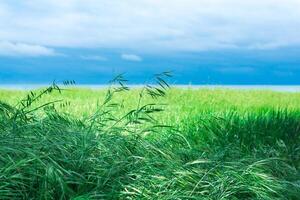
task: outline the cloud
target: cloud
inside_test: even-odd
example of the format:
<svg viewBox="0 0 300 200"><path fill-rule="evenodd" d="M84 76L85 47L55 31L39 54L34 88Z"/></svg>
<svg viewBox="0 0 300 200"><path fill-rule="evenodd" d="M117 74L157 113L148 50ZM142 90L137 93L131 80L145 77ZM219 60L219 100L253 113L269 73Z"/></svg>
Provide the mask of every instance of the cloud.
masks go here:
<svg viewBox="0 0 300 200"><path fill-rule="evenodd" d="M108 59L106 57L97 55L83 55L79 57L84 60L97 61L107 61Z"/></svg>
<svg viewBox="0 0 300 200"><path fill-rule="evenodd" d="M42 56L52 56L57 55L57 54L54 49L53 49L38 45L34 45L22 43L15 43L4 41L0 42L0 56L27 56L31 57Z"/></svg>
<svg viewBox="0 0 300 200"><path fill-rule="evenodd" d="M116 0L112 1L98 0L44 0L42 4L40 0L12 1L0 0L0 40L9 41L21 41L27 44L38 44L42 46L61 47L73 47L131 49L142 51L160 52L165 51L197 51L221 49L270 49L300 45L300 0L242 0L184 0L134 0Z"/></svg>
<svg viewBox="0 0 300 200"><path fill-rule="evenodd" d="M141 62L142 60L143 59L139 56L134 54L122 54L121 57L123 60L131 61L136 62Z"/></svg>

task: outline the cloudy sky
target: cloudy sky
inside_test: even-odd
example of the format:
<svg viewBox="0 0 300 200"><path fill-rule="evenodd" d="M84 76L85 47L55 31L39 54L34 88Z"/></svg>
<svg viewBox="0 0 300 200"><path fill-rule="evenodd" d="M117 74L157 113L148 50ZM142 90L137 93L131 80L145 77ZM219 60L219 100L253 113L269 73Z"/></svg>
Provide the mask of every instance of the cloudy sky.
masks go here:
<svg viewBox="0 0 300 200"><path fill-rule="evenodd" d="M102 0L0 0L0 83L44 83L57 79L74 79L81 83L104 83L116 74L125 72L133 83L140 83L153 73L170 69L174 74L174 83L183 84L191 83L200 84L300 84L300 0L294 0L183 0L116 0L112 1Z"/></svg>

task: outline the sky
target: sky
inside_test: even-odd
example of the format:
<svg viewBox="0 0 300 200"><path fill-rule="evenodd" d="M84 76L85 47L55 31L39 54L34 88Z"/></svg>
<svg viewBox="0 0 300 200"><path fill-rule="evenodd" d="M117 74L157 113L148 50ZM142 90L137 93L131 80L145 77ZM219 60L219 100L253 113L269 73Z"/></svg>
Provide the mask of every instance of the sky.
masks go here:
<svg viewBox="0 0 300 200"><path fill-rule="evenodd" d="M49 83L55 80L74 80L80 84L104 84L117 75L123 72L131 84L140 84L148 80L153 74L165 71L172 71L174 76L171 81L174 84L260 84L283 85L300 84L300 0L294 0L183 0L116 0L112 1L102 0L0 0L0 84Z"/></svg>

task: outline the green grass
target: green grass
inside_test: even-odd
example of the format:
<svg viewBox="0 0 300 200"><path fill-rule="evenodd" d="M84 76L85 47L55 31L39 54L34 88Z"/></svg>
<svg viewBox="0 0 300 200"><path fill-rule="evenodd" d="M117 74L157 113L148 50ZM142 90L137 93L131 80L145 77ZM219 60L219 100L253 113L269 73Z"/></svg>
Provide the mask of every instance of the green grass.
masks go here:
<svg viewBox="0 0 300 200"><path fill-rule="evenodd" d="M179 199L300 199L300 93L283 93L267 91L244 91L220 89L216 90L201 89L172 89L154 99L145 94L139 102L140 89L115 93L112 97L103 90L72 89L61 92L52 91L36 101L31 101L37 96L38 92L23 101L24 106L19 103L29 93L25 91L0 91L0 100L4 103L0 104L0 199ZM60 99L64 101L46 105L36 110L40 105Z"/></svg>

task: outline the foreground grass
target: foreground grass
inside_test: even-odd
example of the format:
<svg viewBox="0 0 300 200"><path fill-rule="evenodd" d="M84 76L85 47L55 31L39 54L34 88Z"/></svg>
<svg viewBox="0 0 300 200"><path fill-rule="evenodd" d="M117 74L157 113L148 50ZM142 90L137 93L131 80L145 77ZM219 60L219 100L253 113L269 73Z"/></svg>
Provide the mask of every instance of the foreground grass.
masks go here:
<svg viewBox="0 0 300 200"><path fill-rule="evenodd" d="M165 98L159 97L156 100L146 96L139 102L140 90L118 93L107 101L107 93L103 91L72 89L60 94L55 91L39 100L23 106L18 104L26 92L0 91L0 97L3 102L0 107L0 199L300 199L300 94L259 91L208 90L196 90L174 89L168 91ZM47 105L37 110L38 106L61 98L65 101ZM160 112L163 107L166 111Z"/></svg>

